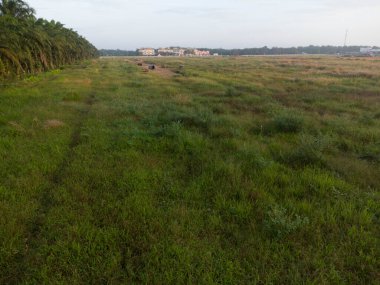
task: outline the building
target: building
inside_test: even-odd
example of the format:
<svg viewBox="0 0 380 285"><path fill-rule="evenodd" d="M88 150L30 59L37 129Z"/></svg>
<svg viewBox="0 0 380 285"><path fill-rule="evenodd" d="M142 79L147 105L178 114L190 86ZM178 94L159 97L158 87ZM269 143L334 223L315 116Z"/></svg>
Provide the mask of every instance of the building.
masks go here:
<svg viewBox="0 0 380 285"><path fill-rule="evenodd" d="M142 48L138 50L138 54L142 56L176 56L180 57L185 56L209 56L211 55L209 51L194 49L190 48L172 47L167 47L165 48L160 48L156 50L153 48ZM216 56L219 54L213 54Z"/></svg>
<svg viewBox="0 0 380 285"><path fill-rule="evenodd" d="M367 47L365 48L360 48L360 53L362 54L371 55L380 54L380 49L370 48L372 47Z"/></svg>
<svg viewBox="0 0 380 285"><path fill-rule="evenodd" d="M196 49L194 51L194 55L197 56L210 56L210 52L209 51L205 51Z"/></svg>
<svg viewBox="0 0 380 285"><path fill-rule="evenodd" d="M142 48L138 50L139 55L144 56L155 56L156 54L155 49L153 48Z"/></svg>
<svg viewBox="0 0 380 285"><path fill-rule="evenodd" d="M158 55L165 56L184 56L186 50L182 48L159 48L158 51Z"/></svg>
<svg viewBox="0 0 380 285"><path fill-rule="evenodd" d="M158 55L161 56L167 56L172 55L173 51L172 49L168 48L159 48L157 51Z"/></svg>

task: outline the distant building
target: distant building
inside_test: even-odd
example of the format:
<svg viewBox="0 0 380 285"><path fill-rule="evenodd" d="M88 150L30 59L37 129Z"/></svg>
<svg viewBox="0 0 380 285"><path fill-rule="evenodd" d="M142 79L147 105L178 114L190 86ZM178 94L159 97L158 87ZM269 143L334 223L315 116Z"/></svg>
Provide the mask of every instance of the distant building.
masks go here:
<svg viewBox="0 0 380 285"><path fill-rule="evenodd" d="M209 51L205 51L196 49L194 51L194 55L197 56L210 56L210 52Z"/></svg>
<svg viewBox="0 0 380 285"><path fill-rule="evenodd" d="M165 56L172 55L173 51L172 49L168 48L159 48L157 51L158 55L161 56Z"/></svg>
<svg viewBox="0 0 380 285"><path fill-rule="evenodd" d="M155 49L153 48L142 48L138 50L139 55L144 56L155 56L156 54Z"/></svg>
<svg viewBox="0 0 380 285"><path fill-rule="evenodd" d="M184 56L186 50L182 48L159 48L158 51L158 55L165 56Z"/></svg>
<svg viewBox="0 0 380 285"><path fill-rule="evenodd" d="M160 48L156 50L153 48L142 48L138 50L138 54L142 56L195 56L209 56L211 55L209 51L195 49L189 48L171 47L167 47L165 48ZM218 54L214 54L212 55L218 56Z"/></svg>
<svg viewBox="0 0 380 285"><path fill-rule="evenodd" d="M376 54L380 54L380 49L376 49L369 47L365 47L367 48L360 48L360 53L363 54L372 55Z"/></svg>

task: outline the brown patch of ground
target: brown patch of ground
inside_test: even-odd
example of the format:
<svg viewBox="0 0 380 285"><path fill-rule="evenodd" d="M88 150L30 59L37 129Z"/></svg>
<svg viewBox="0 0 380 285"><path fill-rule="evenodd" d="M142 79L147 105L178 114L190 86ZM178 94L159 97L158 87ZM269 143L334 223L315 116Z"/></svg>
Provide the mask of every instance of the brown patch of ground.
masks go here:
<svg viewBox="0 0 380 285"><path fill-rule="evenodd" d="M176 73L171 70L170 69L161 67L157 65L155 65L155 69L154 70L150 70L149 67L150 64L145 62L138 59L128 59L124 61L130 62L130 63L139 65L142 68L143 72L148 72L155 73L163 77L169 78L174 76Z"/></svg>
<svg viewBox="0 0 380 285"><path fill-rule="evenodd" d="M65 125L62 121L56 120L47 120L46 122L45 120L44 127L46 129L52 129L59 128L65 126Z"/></svg>
<svg viewBox="0 0 380 285"><path fill-rule="evenodd" d="M155 70L152 70L152 72L159 74L161 76L165 77L169 77L169 78L174 76L175 74L174 72L169 69L160 67L158 66L156 66Z"/></svg>

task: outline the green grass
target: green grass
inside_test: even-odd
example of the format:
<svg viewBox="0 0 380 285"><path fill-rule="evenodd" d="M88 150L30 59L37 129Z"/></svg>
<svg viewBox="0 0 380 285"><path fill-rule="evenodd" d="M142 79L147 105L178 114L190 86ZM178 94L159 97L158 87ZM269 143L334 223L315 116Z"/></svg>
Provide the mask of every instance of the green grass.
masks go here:
<svg viewBox="0 0 380 285"><path fill-rule="evenodd" d="M0 243L0 284L13 284L379 284L380 187L380 62L377 58L360 59L325 57L274 57L232 58L157 58L150 60L173 71L172 77L158 71L145 73L131 59L102 59L43 74L17 82L7 82L0 90Z"/></svg>

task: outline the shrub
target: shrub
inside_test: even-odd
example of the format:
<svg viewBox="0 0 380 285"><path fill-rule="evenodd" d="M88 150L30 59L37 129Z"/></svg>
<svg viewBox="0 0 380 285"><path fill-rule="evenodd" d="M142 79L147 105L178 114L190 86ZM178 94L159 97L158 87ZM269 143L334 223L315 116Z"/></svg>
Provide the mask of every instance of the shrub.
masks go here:
<svg viewBox="0 0 380 285"><path fill-rule="evenodd" d="M213 114L210 110L204 108L190 109L180 109L176 106L172 106L168 107L166 106L159 111L155 114L150 117L143 120L143 123L150 128L153 126L160 126L167 125L173 123L181 123L184 127L189 128L194 128L203 131L208 131L214 119Z"/></svg>
<svg viewBox="0 0 380 285"><path fill-rule="evenodd" d="M323 153L327 147L329 143L324 137L316 137L308 135L301 135L297 146L289 152L285 154L282 158L286 163L293 165L299 166L303 166L315 164L323 164Z"/></svg>
<svg viewBox="0 0 380 285"><path fill-rule="evenodd" d="M238 95L239 95L239 93L235 88L230 86L230 87L227 88L225 92L225 96L228 97L234 97Z"/></svg>
<svg viewBox="0 0 380 285"><path fill-rule="evenodd" d="M347 152L353 152L355 149L355 143L350 140L347 139L343 137L341 137L336 139L335 144L340 151Z"/></svg>
<svg viewBox="0 0 380 285"><path fill-rule="evenodd" d="M304 119L301 117L297 115L288 113L284 113L282 114L277 115L268 123L267 123L263 130L265 134L280 133L297 133L301 131L303 129L304 125Z"/></svg>
<svg viewBox="0 0 380 285"><path fill-rule="evenodd" d="M237 157L241 162L241 167L243 172L245 176L250 176L270 165L271 163L269 160L265 159L259 151L255 149L244 149L239 152L238 151Z"/></svg>

